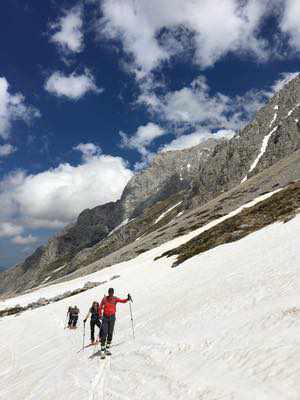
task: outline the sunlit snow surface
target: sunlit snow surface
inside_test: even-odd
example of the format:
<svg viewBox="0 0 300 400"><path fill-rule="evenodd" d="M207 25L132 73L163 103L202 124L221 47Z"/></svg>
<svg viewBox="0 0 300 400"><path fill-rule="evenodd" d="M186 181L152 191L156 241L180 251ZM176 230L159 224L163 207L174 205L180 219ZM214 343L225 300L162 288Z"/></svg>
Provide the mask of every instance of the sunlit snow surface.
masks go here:
<svg viewBox="0 0 300 400"><path fill-rule="evenodd" d="M77 331L64 330L66 309L71 304L77 304L84 314L94 299L100 299L112 282L51 305L0 320L0 399L21 400L133 399L177 399L210 400L223 399L252 400L299 399L300 387L299 375L300 365L300 279L299 258L300 216L285 224L277 223L234 243L221 246L191 259L174 269L169 268L175 258L153 261L154 257L192 237L194 234L185 235L139 256L135 259L72 282L51 286L10 301L5 304L23 303L63 291L92 279L101 281L115 274L122 276L113 282L117 295L124 296L130 291L134 300L133 306L136 340L132 339L128 304L118 306L118 317L111 359L100 360L94 348L82 350L82 320Z"/></svg>

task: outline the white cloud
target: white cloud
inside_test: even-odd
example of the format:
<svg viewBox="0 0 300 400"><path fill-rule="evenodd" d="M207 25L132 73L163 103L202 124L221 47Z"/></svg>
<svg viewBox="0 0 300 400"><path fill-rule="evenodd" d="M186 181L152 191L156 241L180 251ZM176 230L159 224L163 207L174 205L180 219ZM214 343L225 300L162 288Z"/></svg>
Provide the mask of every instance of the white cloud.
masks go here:
<svg viewBox="0 0 300 400"><path fill-rule="evenodd" d="M16 120L22 120L28 124L33 118L40 116L40 113L33 107L26 105L24 96L21 93L11 94L9 90L9 86L8 82L5 77L0 77L0 135L3 139L7 139L10 133L12 123Z"/></svg>
<svg viewBox="0 0 300 400"><path fill-rule="evenodd" d="M74 73L68 76L63 75L61 72L56 71L49 77L45 83L45 89L49 92L54 94L59 97L63 96L68 98L72 100L77 100L84 96L88 92L94 92L98 93L102 91L102 89L98 89L96 85L93 77L87 69L83 75L77 75Z"/></svg>
<svg viewBox="0 0 300 400"><path fill-rule="evenodd" d="M264 17L269 11L267 2L256 0L250 0L246 2L241 2L237 0L204 0L200 1L188 0L173 0L170 7L170 0L141 0L137 1L131 0L104 0L101 4L103 16L99 22L98 27L99 33L109 39L118 39L122 41L125 50L132 56L137 67L146 74L157 67L162 61L167 60L175 54L191 49L195 51L194 61L202 67L210 66L229 52L250 52L260 59L266 58L266 42L258 37L259 27Z"/></svg>
<svg viewBox="0 0 300 400"><path fill-rule="evenodd" d="M289 36L289 43L292 48L298 52L300 49L300 27L299 23L300 17L300 5L299 0L285 0L284 3L283 13L280 25L281 30Z"/></svg>
<svg viewBox="0 0 300 400"><path fill-rule="evenodd" d="M87 161L93 157L101 154L101 148L93 143L80 143L80 144L74 147L74 150L80 151L82 154L82 159L85 161Z"/></svg>
<svg viewBox="0 0 300 400"><path fill-rule="evenodd" d="M219 140L222 139L224 139L229 140L233 138L236 133L236 132L230 129L222 129L212 134L212 137Z"/></svg>
<svg viewBox="0 0 300 400"><path fill-rule="evenodd" d="M173 140L169 143L163 146L161 149L162 152L170 151L181 150L195 146L206 140L208 135L211 133L207 132L196 132L189 134L180 136Z"/></svg>
<svg viewBox="0 0 300 400"><path fill-rule="evenodd" d="M17 245L22 245L20 246L35 244L38 240L38 239L30 234L28 236L24 236L18 235L12 238L11 241L13 243Z"/></svg>
<svg viewBox="0 0 300 400"><path fill-rule="evenodd" d="M23 231L23 227L10 222L0 222L0 237L13 237L17 235L20 235Z"/></svg>
<svg viewBox="0 0 300 400"><path fill-rule="evenodd" d="M221 130L213 134L208 131L197 131L190 134L180 136L173 140L169 143L163 146L161 149L162 152L178 150L182 150L184 149L193 147L209 139L230 139L234 136L235 132L231 130Z"/></svg>
<svg viewBox="0 0 300 400"><path fill-rule="evenodd" d="M176 134L178 136L172 141L164 146L159 150L164 151L181 149L193 146L210 137L217 139L222 138L230 139L236 132L253 119L256 113L267 101L273 95L292 79L296 77L299 73L290 73L286 72L281 74L279 79L271 86L269 90L251 90L242 95L238 95L231 97L218 92L212 94L209 86L204 76L200 76L189 85L178 90L158 95L157 93L162 91L153 89L151 81L153 77L151 75L143 82L142 86L143 91L138 99L138 103L145 105L152 116L157 118L164 125L168 125L168 130ZM138 147L135 143L136 137L128 138L125 134L125 139L130 142L131 147ZM183 133L193 130L193 133L182 135ZM145 148L143 153L147 152L147 148ZM146 165L142 160L142 166ZM149 152L148 154L152 156L153 154Z"/></svg>
<svg viewBox="0 0 300 400"><path fill-rule="evenodd" d="M13 153L17 150L16 147L15 147L10 144L3 144L5 145L0 145L0 157L6 157Z"/></svg>
<svg viewBox="0 0 300 400"><path fill-rule="evenodd" d="M84 40L82 29L83 22L82 19L82 11L81 7L76 7L64 12L65 15L59 19L57 23L52 24L51 29L57 31L51 36L50 40L59 46L62 51L68 53L78 53L82 51L84 46L83 40Z"/></svg>
<svg viewBox="0 0 300 400"><path fill-rule="evenodd" d="M20 226L36 228L51 228L64 225L75 219L82 210L116 200L120 197L122 192L132 173L121 158L108 155L96 155L86 158L79 166L73 166L67 163L61 164L56 168L33 175L28 175L23 171L17 171L7 176L0 184L0 221L13 221Z"/></svg>
<svg viewBox="0 0 300 400"><path fill-rule="evenodd" d="M159 96L149 90L144 93L144 97L141 96L138 100L139 103L145 102L149 111L160 119L172 124L174 130L190 128L205 130L226 129L231 129L238 130L253 117L256 111L265 103L267 96L264 92L249 91L242 96L236 96L232 98L219 92L212 94L204 76L200 76L187 87Z"/></svg>
<svg viewBox="0 0 300 400"><path fill-rule="evenodd" d="M280 78L272 85L271 89L270 96L279 91L280 90L292 80L296 78L299 74L300 72L285 72L280 74Z"/></svg>
<svg viewBox="0 0 300 400"><path fill-rule="evenodd" d="M122 140L122 146L128 148L132 149L136 149L141 155L146 156L149 152L147 148L154 140L166 134L166 131L159 126L153 123L148 123L147 125L141 126L138 128L134 135L129 136L123 132L120 133Z"/></svg>
<svg viewBox="0 0 300 400"><path fill-rule="evenodd" d="M228 107L230 100L228 97L218 93L214 96L210 96L208 86L205 79L202 77L192 82L191 87L185 87L177 91L168 93L163 100L164 105L163 108L164 116L166 120L192 124L209 122L210 125L220 124L223 125L227 123L224 114Z"/></svg>

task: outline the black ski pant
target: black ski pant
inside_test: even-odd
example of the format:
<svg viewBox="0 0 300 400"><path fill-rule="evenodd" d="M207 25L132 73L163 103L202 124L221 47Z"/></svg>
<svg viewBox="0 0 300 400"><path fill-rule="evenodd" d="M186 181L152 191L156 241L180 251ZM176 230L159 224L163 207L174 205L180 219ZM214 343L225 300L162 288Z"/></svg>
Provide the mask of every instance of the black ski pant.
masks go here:
<svg viewBox="0 0 300 400"><path fill-rule="evenodd" d="M110 346L113 336L114 329L115 323L115 319L116 321L115 315L113 315L109 317L103 316L102 320L102 324L100 333L101 341L101 347L105 347L106 345Z"/></svg>
<svg viewBox="0 0 300 400"><path fill-rule="evenodd" d="M101 326L101 323L99 318L94 318L96 319L91 318L90 323L91 339L92 342L96 341L95 340L95 326L97 325L100 330Z"/></svg>
<svg viewBox="0 0 300 400"><path fill-rule="evenodd" d="M72 327L76 328L77 323L78 319L78 318L77 314L76 316L73 316L72 319Z"/></svg>

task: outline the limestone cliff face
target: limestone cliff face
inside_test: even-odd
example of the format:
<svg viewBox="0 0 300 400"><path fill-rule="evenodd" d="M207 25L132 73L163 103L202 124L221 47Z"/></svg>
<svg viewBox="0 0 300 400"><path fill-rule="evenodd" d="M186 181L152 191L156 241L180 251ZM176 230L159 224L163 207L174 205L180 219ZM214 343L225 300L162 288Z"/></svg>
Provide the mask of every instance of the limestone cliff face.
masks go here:
<svg viewBox="0 0 300 400"><path fill-rule="evenodd" d="M255 119L249 124L237 135L229 141L218 144L210 155L206 163L201 165L194 187L194 194L201 194L203 199L207 200L211 198L221 191L225 191L243 182L274 164L283 158L288 156L300 148L300 76L291 82L271 99L269 103L258 112Z"/></svg>
<svg viewBox="0 0 300 400"><path fill-rule="evenodd" d="M300 77L297 77L273 97L257 114L255 119L230 140L217 141L212 139L190 149L161 153L156 156L148 167L134 176L127 184L120 200L83 211L75 223L67 227L44 246L38 249L20 265L0 275L0 292L35 286L43 282L49 272L68 264L78 253L85 254L85 250L106 239L109 233L125 220L139 217L156 203L175 198L179 193L184 200L184 208L192 207L206 202L242 183L300 149ZM112 251L128 242L128 240L134 240L134 234L127 235L113 247ZM107 248L105 254L111 250ZM135 234L139 233L137 228Z"/></svg>
<svg viewBox="0 0 300 400"><path fill-rule="evenodd" d="M189 190L194 179L198 176L199 170L206 162L219 142L213 139L208 140L192 148L178 151L171 151L159 154L154 158L149 167L137 174L131 179L125 188L121 200L124 213L124 219L134 217L140 214L145 207L149 207L157 201L162 200L170 196L183 190Z"/></svg>

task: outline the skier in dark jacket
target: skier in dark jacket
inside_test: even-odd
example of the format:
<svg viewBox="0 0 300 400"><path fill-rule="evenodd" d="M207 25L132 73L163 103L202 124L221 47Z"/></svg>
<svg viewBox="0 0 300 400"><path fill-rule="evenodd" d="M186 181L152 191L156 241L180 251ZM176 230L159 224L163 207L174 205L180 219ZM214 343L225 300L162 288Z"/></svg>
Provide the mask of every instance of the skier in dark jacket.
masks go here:
<svg viewBox="0 0 300 400"><path fill-rule="evenodd" d="M95 301L94 301L87 314L84 320L84 322L85 324L89 317L91 317L90 320L91 343L91 344L95 344L95 325L97 325L100 331L101 325L101 323L99 315L99 303Z"/></svg>
<svg viewBox="0 0 300 400"><path fill-rule="evenodd" d="M126 299L121 299L114 296L114 289L110 288L108 291L108 296L104 296L100 304L99 309L99 316L102 320L102 324L100 332L101 342L101 357L105 357L105 354L110 355L110 346L112 341L116 316L115 318L116 311L116 307L117 303L127 303L131 298L129 294Z"/></svg>
<svg viewBox="0 0 300 400"><path fill-rule="evenodd" d="M71 328L72 322L72 315L73 307L69 306L67 313L68 323L68 328Z"/></svg>
<svg viewBox="0 0 300 400"><path fill-rule="evenodd" d="M76 306L73 308L72 309L70 313L71 317L71 324L70 328L72 329L76 329L76 327L80 311L78 307Z"/></svg>

